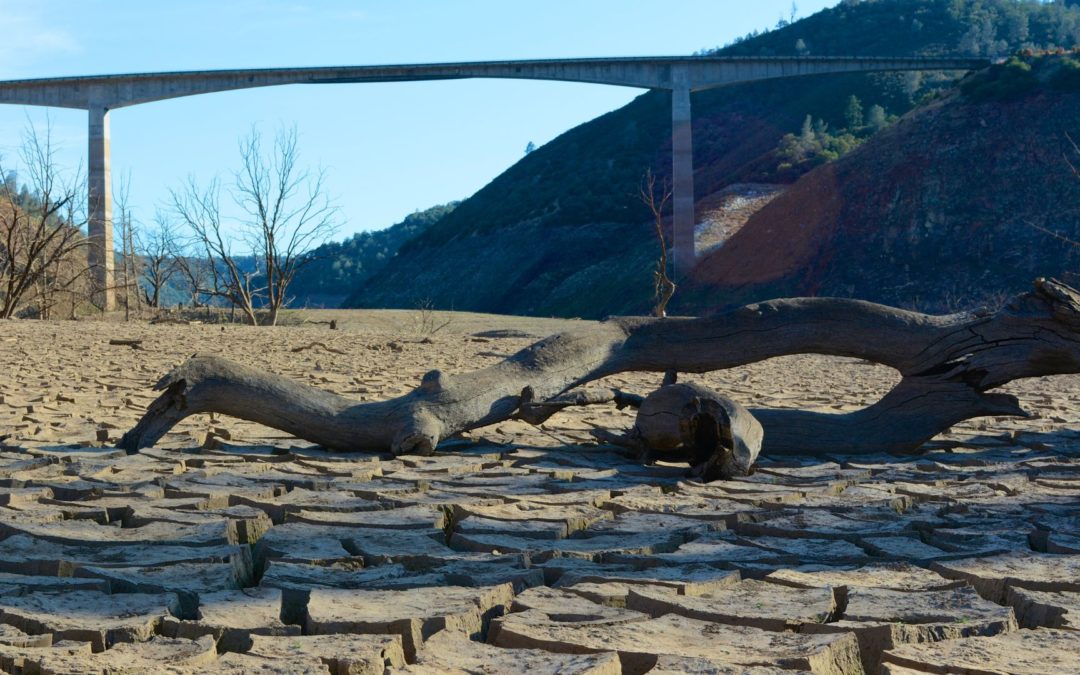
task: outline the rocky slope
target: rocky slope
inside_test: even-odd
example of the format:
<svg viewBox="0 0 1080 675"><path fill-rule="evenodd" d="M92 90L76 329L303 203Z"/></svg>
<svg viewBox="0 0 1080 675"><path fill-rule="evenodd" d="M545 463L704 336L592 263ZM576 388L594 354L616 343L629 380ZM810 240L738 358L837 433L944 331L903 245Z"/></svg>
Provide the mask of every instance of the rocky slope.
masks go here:
<svg viewBox="0 0 1080 675"><path fill-rule="evenodd" d="M1006 65L973 77L961 89L917 110L846 157L809 173L753 216L742 229L698 265L691 306L697 307L736 304L767 297L799 295L853 296L898 305L947 310L973 302L990 302L1022 289L1036 276L1058 276L1074 284L1080 275L1080 215L1080 181L1067 160L1078 158L1068 139L1080 136L1080 94L1061 76L1077 62L1064 58L1034 58L1032 76L1034 80L1020 96L1013 92L1009 78L982 95L979 84L1007 71Z"/></svg>

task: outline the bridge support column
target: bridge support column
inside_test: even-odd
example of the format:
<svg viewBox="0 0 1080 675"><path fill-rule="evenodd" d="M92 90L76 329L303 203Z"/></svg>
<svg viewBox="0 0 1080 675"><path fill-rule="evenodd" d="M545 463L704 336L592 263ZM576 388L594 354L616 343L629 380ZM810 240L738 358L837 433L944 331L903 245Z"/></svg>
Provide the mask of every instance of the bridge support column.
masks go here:
<svg viewBox="0 0 1080 675"><path fill-rule="evenodd" d="M675 270L675 280L680 281L690 274L696 262L693 158L692 137L692 119L690 90L685 78L674 77L672 93L672 154L673 255Z"/></svg>
<svg viewBox="0 0 1080 675"><path fill-rule="evenodd" d="M111 178L110 157L109 111L105 105L91 105L89 109L88 196L88 260L93 303L106 312L116 309L116 297L115 293Z"/></svg>

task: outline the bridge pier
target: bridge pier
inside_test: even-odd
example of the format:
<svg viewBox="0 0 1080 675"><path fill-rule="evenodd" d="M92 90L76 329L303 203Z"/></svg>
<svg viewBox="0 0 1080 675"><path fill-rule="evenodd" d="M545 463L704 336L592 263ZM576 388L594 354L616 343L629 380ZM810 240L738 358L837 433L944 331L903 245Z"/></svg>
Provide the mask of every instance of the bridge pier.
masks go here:
<svg viewBox="0 0 1080 675"><path fill-rule="evenodd" d="M89 108L88 197L88 262L93 303L105 311L113 311L116 307L112 221L112 194L110 156L109 110L105 105L91 104Z"/></svg>
<svg viewBox="0 0 1080 675"><path fill-rule="evenodd" d="M674 279L678 283L690 274L696 264L694 189L692 134L692 116L689 83L684 69L680 68L678 72L673 72L672 104L672 187Z"/></svg>

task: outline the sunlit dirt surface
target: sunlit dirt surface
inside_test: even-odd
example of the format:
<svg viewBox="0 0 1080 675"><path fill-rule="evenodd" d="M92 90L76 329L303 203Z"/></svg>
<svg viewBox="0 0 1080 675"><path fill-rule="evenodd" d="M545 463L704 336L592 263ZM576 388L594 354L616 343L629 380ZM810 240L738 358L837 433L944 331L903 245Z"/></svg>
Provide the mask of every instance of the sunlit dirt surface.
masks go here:
<svg viewBox="0 0 1080 675"><path fill-rule="evenodd" d="M641 673L1076 672L1080 631L1080 376L1023 381L1008 387L1034 416L1030 419L988 418L961 424L912 455L765 459L749 478L701 485L684 480L685 465L643 465L621 450L593 442L591 429L624 430L633 424L632 412L603 406L566 411L540 427L509 421L445 442L433 458L335 454L258 425L204 414L187 419L154 448L130 457L110 447L154 399L153 383L193 353L218 354L365 402L401 395L433 367L452 374L491 365L541 337L585 322L404 311L313 312L290 314L290 327L10 321L0 324L0 667L7 672L186 672ZM796 407L843 413L873 402L899 379L890 369L850 359L797 355L696 378L750 407ZM608 383L645 394L659 385L659 374L627 374ZM139 339L137 348L108 342Z"/></svg>

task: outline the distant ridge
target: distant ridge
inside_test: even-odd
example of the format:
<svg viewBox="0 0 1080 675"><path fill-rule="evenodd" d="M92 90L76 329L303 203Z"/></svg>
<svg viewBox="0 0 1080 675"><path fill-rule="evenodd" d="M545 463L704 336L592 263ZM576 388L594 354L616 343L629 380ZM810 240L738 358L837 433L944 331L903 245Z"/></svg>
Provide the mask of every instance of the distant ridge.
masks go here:
<svg viewBox="0 0 1080 675"><path fill-rule="evenodd" d="M403 221L383 230L359 233L344 241L323 244L306 255L309 260L300 270L290 287L290 292L296 296L292 306L339 307L354 289L379 272L392 260L403 243L412 238L421 235L430 227L455 209L459 202L450 202L410 214Z"/></svg>

